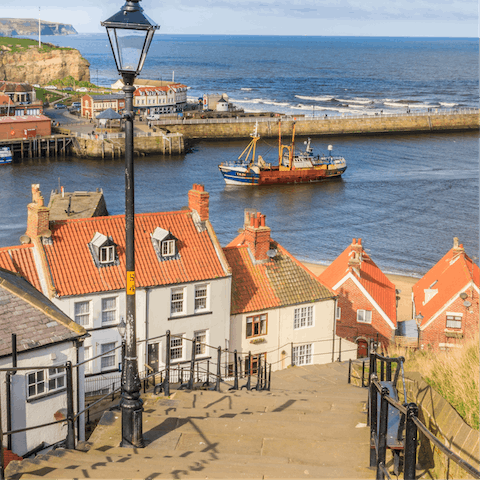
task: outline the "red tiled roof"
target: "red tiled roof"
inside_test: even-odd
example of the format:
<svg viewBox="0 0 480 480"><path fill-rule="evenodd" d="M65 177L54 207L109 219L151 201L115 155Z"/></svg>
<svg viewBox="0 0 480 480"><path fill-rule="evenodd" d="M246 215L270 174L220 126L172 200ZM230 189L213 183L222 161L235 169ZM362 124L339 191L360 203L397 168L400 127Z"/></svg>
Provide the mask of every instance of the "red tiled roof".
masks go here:
<svg viewBox="0 0 480 480"><path fill-rule="evenodd" d="M362 261L358 270L360 273L360 278L356 277L365 289L376 302L392 322L396 325L396 293L395 286L386 276L362 248ZM331 289L350 271L348 264L351 257L352 245L350 245L317 277Z"/></svg>
<svg viewBox="0 0 480 480"><path fill-rule="evenodd" d="M231 314L250 312L330 298L334 297L334 293L327 288L305 267L293 257L285 249L275 242L270 245L278 251L276 256L263 263L254 263L246 245L241 244L244 234L240 234L236 239L223 249L232 270L232 295Z"/></svg>
<svg viewBox="0 0 480 480"><path fill-rule="evenodd" d="M125 288L125 215L101 217L50 222L53 244L44 246L49 265L52 273L53 283L59 296L77 295L112 290L120 290ZM176 212L135 214L135 261L136 287L144 287L174 284L228 276L215 250L215 246L207 231L200 232L196 229L190 209ZM112 237L117 249L119 260L119 266L96 267L88 246L96 232ZM151 235L158 227L171 232L179 241L179 258L159 262L151 241Z"/></svg>
<svg viewBox="0 0 480 480"><path fill-rule="evenodd" d="M474 284L478 287L480 284L480 268L464 253L458 254L453 247L440 261L436 264L413 286L412 290L414 295L415 311L423 315L422 325L426 324L445 304L455 296L460 293L463 288L473 280ZM424 289L438 289L438 293L435 295L424 305L425 295Z"/></svg>
<svg viewBox="0 0 480 480"><path fill-rule="evenodd" d="M33 246L31 245L25 245L14 247L8 247L0 249L0 267L13 272L18 273L31 283L35 288L41 291L41 287L33 256Z"/></svg>

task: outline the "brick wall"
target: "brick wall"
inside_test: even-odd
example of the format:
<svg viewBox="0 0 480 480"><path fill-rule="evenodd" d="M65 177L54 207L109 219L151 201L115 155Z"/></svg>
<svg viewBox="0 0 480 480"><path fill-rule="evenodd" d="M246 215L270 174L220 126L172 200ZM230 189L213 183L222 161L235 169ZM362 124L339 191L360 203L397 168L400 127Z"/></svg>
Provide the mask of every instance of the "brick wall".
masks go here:
<svg viewBox="0 0 480 480"><path fill-rule="evenodd" d="M4 140L17 139L25 139L33 135L47 136L51 135L51 123L50 119L45 117L41 118L36 118L32 116L31 120L26 117L22 117L22 121L14 121L10 122L8 121L0 122L0 139ZM28 130L28 132L24 131Z"/></svg>
<svg viewBox="0 0 480 480"><path fill-rule="evenodd" d="M350 341L354 342L360 337L371 338L376 339L378 333L378 339L385 348L393 337L394 331L390 328L377 310L373 306L354 282L350 278L337 290L340 296L337 303L341 310L341 317L337 321L336 331L337 335ZM372 311L372 324L357 322L357 310L362 309Z"/></svg>
<svg viewBox="0 0 480 480"><path fill-rule="evenodd" d="M188 193L189 203L189 208L196 211L199 215L201 220L204 221L209 219L209 193L204 191L204 185L194 184L192 188Z"/></svg>
<svg viewBox="0 0 480 480"><path fill-rule="evenodd" d="M472 305L468 308L463 305L465 300L458 298L449 306L443 310L440 314L425 330L421 330L420 335L420 344L426 348L429 346L438 347L442 344L447 344L454 345L463 343L465 338L472 337L479 332L479 297L476 291L470 288L465 291L468 295L467 299ZM462 329L446 328L446 312L458 313L463 314L462 319Z"/></svg>

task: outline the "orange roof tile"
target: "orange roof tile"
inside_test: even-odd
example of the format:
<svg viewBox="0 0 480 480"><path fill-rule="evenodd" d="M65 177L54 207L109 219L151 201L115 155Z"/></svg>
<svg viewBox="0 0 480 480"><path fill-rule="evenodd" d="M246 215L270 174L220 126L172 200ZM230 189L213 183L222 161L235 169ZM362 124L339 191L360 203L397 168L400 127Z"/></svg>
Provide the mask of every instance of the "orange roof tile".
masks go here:
<svg viewBox="0 0 480 480"><path fill-rule="evenodd" d="M360 273L360 278L356 277L364 288L380 307L392 322L396 325L396 293L395 286L386 276L362 248L362 261L358 270ZM351 257L352 245L349 245L318 277L322 282L330 288L333 288L350 271L348 263Z"/></svg>
<svg viewBox="0 0 480 480"><path fill-rule="evenodd" d="M423 315L422 325L426 324L432 316L445 306L445 304L455 296L460 293L463 288L472 281L478 288L480 285L480 269L465 252L458 254L453 247L440 261L436 264L414 285L412 289L414 296L415 311ZM434 289L439 291L424 305L425 289Z"/></svg>
<svg viewBox="0 0 480 480"><path fill-rule="evenodd" d="M44 246L55 287L59 296L78 295L111 290L121 290L125 288L125 215L118 216L99 217L51 222L52 244ZM135 214L135 261L136 287L144 287L166 285L224 277L228 275L216 253L214 244L207 231L200 232L196 229L190 209L176 212ZM96 232L112 237L117 247L119 265L96 267L88 246ZM170 232L179 240L179 258L162 261L158 260L150 237L158 226Z"/></svg>
<svg viewBox="0 0 480 480"><path fill-rule="evenodd" d="M239 234L236 239L223 249L232 270L232 296L231 313L236 314L256 311L330 298L334 297L334 293L326 287L305 267L293 257L285 249L275 242L271 244L278 252L274 258L262 263L254 263L247 246L242 244L243 234Z"/></svg>
<svg viewBox="0 0 480 480"><path fill-rule="evenodd" d="M0 267L10 271L20 274L36 288L41 291L41 287L33 255L33 245L29 244L15 247L6 247L0 249Z"/></svg>

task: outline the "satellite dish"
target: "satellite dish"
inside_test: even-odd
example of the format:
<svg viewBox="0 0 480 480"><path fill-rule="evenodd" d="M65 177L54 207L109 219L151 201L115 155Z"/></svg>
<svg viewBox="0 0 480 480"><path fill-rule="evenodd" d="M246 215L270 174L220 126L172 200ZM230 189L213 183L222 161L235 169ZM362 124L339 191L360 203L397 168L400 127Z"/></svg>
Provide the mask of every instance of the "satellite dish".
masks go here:
<svg viewBox="0 0 480 480"><path fill-rule="evenodd" d="M464 301L463 305L468 308L469 307L472 305L470 301L466 300L467 301Z"/></svg>
<svg viewBox="0 0 480 480"><path fill-rule="evenodd" d="M267 252L267 256L271 258L273 258L277 255L277 251L274 249L269 249Z"/></svg>

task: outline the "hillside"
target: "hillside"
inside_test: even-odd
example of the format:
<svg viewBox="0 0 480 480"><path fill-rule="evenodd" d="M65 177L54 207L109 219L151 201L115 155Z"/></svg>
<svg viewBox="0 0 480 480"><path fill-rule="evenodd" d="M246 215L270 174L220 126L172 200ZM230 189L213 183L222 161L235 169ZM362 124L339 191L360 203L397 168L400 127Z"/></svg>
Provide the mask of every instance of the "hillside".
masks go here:
<svg viewBox="0 0 480 480"><path fill-rule="evenodd" d="M15 82L25 82L33 84L47 84L54 80L60 79L71 76L77 81L90 81L89 62L83 58L78 50L70 48L61 48L49 43L42 43L42 47L38 48L38 42L27 39L0 37L0 80Z"/></svg>
<svg viewBox="0 0 480 480"><path fill-rule="evenodd" d="M0 35L5 36L25 36L38 35L38 19L30 19L0 18ZM50 22L40 20L41 28L41 35L49 36L54 35L68 35L77 34L76 30L69 24Z"/></svg>

